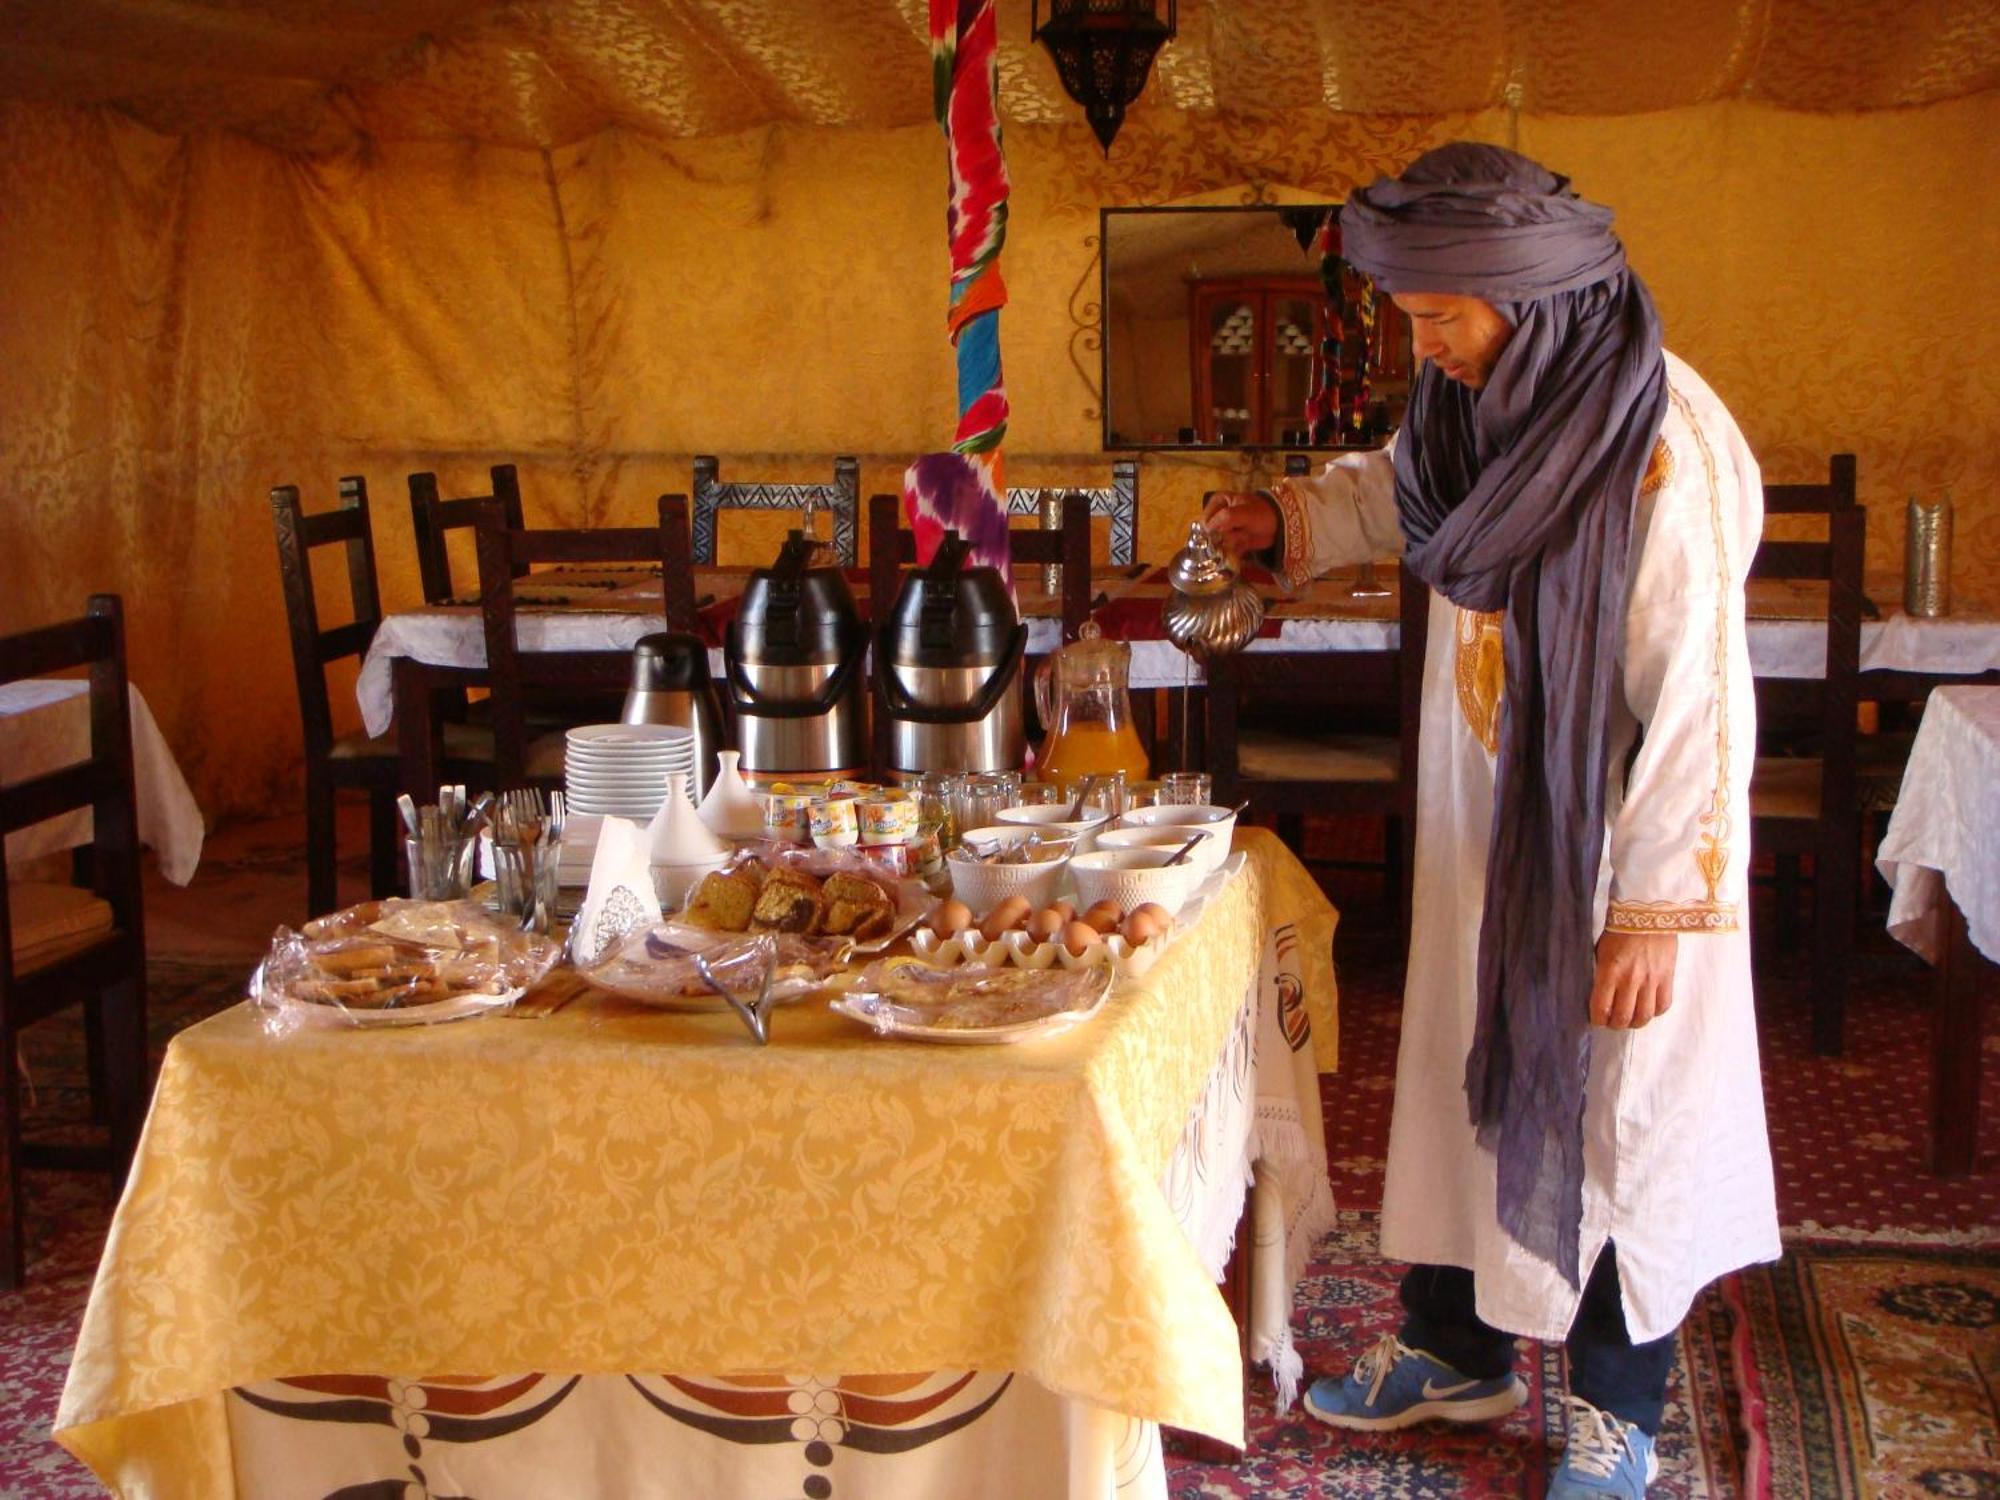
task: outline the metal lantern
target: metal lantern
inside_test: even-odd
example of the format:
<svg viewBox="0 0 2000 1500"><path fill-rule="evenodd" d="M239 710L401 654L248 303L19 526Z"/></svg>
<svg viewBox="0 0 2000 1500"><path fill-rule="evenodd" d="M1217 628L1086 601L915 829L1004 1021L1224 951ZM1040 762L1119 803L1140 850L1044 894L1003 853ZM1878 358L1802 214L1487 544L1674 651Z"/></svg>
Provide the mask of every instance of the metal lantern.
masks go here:
<svg viewBox="0 0 2000 1500"><path fill-rule="evenodd" d="M1039 16L1039 0L1035 0L1031 8L1031 40L1040 41L1052 56L1066 94L1083 106L1087 120L1106 153L1121 126L1126 108L1140 97L1157 51L1177 33L1177 0L1168 0L1165 20L1157 14L1155 0L1050 0L1050 16L1045 22Z"/></svg>
<svg viewBox="0 0 2000 1500"><path fill-rule="evenodd" d="M1239 652L1255 637L1265 615L1265 605L1255 590L1242 580L1200 522L1191 523L1188 543L1174 558L1167 574L1171 590L1163 610L1166 633L1175 645L1200 662Z"/></svg>

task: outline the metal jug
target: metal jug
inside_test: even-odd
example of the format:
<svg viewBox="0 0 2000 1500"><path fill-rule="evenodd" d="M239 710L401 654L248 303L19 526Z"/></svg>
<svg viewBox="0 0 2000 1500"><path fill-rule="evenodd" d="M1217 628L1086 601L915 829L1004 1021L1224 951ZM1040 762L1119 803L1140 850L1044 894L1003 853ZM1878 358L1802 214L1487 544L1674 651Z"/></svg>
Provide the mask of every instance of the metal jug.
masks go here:
<svg viewBox="0 0 2000 1500"><path fill-rule="evenodd" d="M932 772L976 772L1021 769L1026 751L1021 678L1027 631L997 570L990 566L966 567L971 548L955 531L947 531L928 567L909 574L880 629L876 645L877 701L891 722L888 770L903 777Z"/></svg>
<svg viewBox="0 0 2000 1500"><path fill-rule="evenodd" d="M707 646L695 635L663 631L642 637L633 647L631 681L620 716L620 723L677 725L694 730L694 771L697 797L704 795L716 776L717 753L725 747L720 700L710 675Z"/></svg>
<svg viewBox="0 0 2000 1500"><path fill-rule="evenodd" d="M869 639L843 575L838 568L812 566L817 543L793 530L772 567L753 573L725 640L726 685L736 720L742 772L753 779L860 774L868 764L865 662Z"/></svg>

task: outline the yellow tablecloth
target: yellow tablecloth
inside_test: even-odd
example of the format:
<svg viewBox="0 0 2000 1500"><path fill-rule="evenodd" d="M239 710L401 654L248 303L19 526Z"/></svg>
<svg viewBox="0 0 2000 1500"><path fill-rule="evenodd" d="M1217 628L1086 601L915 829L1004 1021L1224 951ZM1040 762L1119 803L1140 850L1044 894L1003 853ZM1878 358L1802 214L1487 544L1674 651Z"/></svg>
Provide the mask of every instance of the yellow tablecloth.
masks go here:
<svg viewBox="0 0 2000 1500"><path fill-rule="evenodd" d="M1321 1065L1333 1062L1332 910L1274 838L1246 829L1247 865L1142 981L1122 985L1089 1027L1030 1047L955 1048L886 1042L815 1004L779 1013L770 1048L754 1048L732 1016L612 1015L583 1003L541 1021L499 1019L397 1031L318 1030L274 1041L243 1006L186 1031L170 1047L128 1188L111 1230L56 1423L60 1442L127 1493L228 1494L230 1483L221 1393L231 1386L305 1372L675 1371L1005 1369L1025 1371L1058 1394L1241 1443L1243 1419L1236 1327L1161 1195L1159 1180L1257 971L1263 934L1274 919L1295 922Z"/></svg>

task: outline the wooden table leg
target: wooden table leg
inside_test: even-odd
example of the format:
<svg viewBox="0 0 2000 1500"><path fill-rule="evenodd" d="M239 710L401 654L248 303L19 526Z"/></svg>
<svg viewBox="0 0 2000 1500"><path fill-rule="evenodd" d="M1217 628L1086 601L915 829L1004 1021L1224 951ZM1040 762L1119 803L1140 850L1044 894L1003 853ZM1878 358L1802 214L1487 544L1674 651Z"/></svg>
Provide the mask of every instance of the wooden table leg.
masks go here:
<svg viewBox="0 0 2000 1500"><path fill-rule="evenodd" d="M419 805L435 800L441 772L441 732L436 720L433 681L421 662L407 657L396 657L392 674L401 786Z"/></svg>
<svg viewBox="0 0 2000 1500"><path fill-rule="evenodd" d="M1934 1172L1948 1177L1972 1172L1977 1154L1982 1056L1981 1017L1982 992L1999 969L1986 961L1971 944L1963 913L1947 893L1944 902L1945 931L1937 967L1933 1030L1932 1081Z"/></svg>

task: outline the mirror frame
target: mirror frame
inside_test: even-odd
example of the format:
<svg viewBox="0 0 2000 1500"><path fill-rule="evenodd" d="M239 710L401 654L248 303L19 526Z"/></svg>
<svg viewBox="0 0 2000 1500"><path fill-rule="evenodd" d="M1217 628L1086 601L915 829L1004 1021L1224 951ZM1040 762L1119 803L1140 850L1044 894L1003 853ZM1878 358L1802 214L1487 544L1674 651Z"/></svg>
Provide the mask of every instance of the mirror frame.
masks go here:
<svg viewBox="0 0 2000 1500"><path fill-rule="evenodd" d="M1345 200L1328 202L1111 206L1099 206L1099 293L1096 328L1099 358L1100 445L1105 452L1176 453L1222 455L1236 453L1330 453L1366 451L1353 445L1329 444L1169 443L1111 442L1110 337L1110 228L1113 217L1165 214L1269 212L1275 214L1287 209L1325 208L1340 211Z"/></svg>

